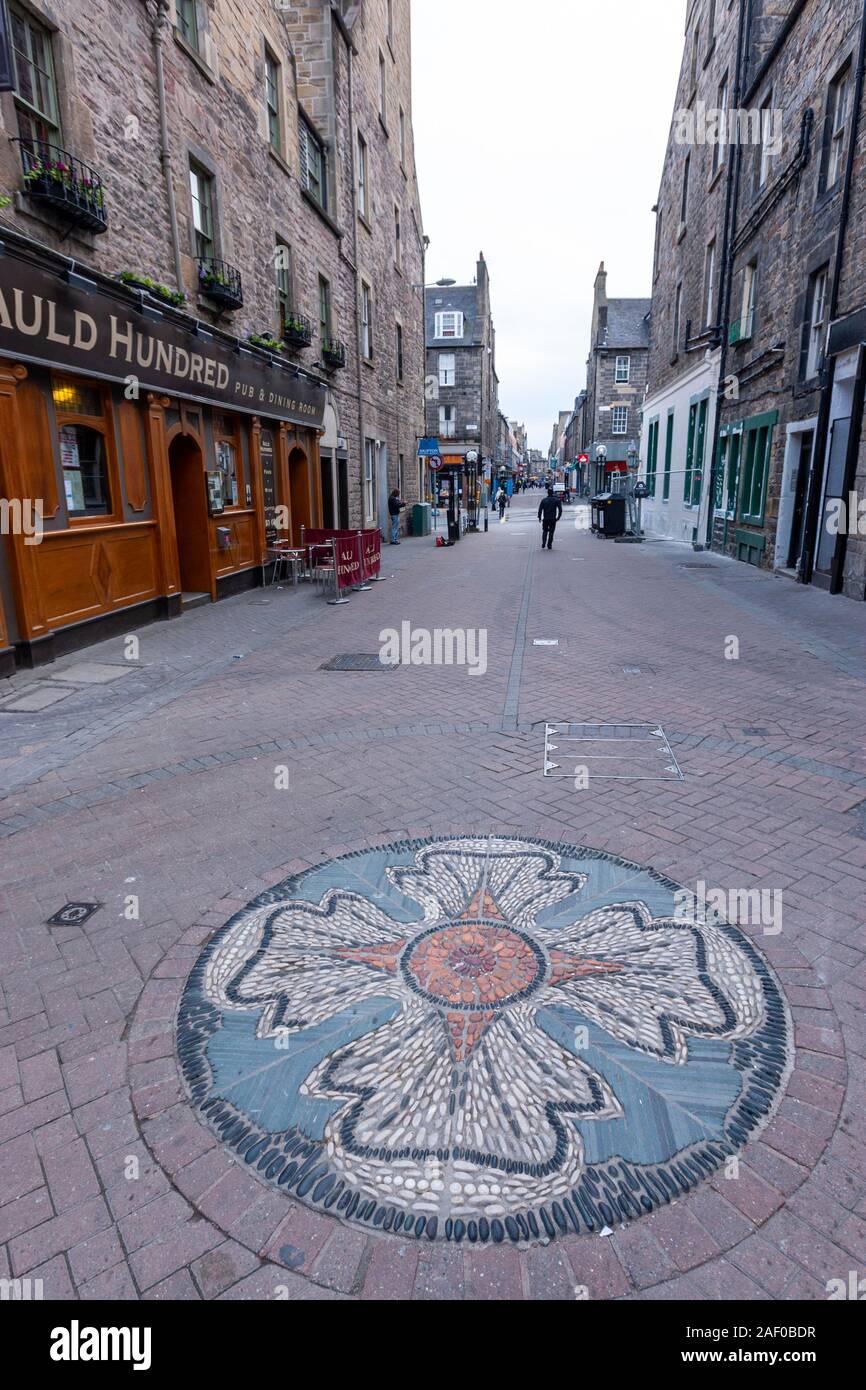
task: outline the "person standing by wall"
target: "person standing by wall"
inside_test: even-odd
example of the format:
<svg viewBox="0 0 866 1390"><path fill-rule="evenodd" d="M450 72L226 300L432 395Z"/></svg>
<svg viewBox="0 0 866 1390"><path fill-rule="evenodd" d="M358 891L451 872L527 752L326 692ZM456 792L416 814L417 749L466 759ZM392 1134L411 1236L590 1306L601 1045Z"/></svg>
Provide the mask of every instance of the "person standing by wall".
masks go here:
<svg viewBox="0 0 866 1390"><path fill-rule="evenodd" d="M395 545L400 544L399 538L400 512L405 509L406 503L402 501L398 490L394 489L391 493L388 500L388 506L390 526L390 544Z"/></svg>

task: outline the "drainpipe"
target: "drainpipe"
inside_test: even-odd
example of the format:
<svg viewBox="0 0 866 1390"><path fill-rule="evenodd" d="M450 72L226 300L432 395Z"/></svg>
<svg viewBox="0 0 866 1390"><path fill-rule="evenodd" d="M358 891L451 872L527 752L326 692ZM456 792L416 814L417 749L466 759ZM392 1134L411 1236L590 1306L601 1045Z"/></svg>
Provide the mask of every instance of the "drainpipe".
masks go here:
<svg viewBox="0 0 866 1390"><path fill-rule="evenodd" d="M741 166L741 145L738 139L735 149L730 153L726 192L721 285L723 293L719 306L718 318L722 331L722 338L719 362L719 380L714 418L707 499L707 512L705 548L712 549L714 517L714 501L719 465L719 453L721 434L721 408L725 395L724 386L729 349L728 336L733 274L735 233L739 201ZM730 111L739 111L745 65L747 36L751 28L751 0L741 0L738 27L735 87Z"/></svg>
<svg viewBox="0 0 866 1390"><path fill-rule="evenodd" d="M166 103L163 52L164 38L169 26L167 0L157 0L152 30L158 100L160 139L159 156L166 187L176 286L178 290L183 291L183 279L177 213L172 174Z"/></svg>
<svg viewBox="0 0 866 1390"><path fill-rule="evenodd" d="M814 443L802 547L798 562L798 583L810 583L813 574L820 527L820 513L832 397L836 370L836 356L831 356L826 368L826 379L822 390ZM832 323L838 315L838 306L845 241L850 212L851 194L866 67L866 0L861 21L853 114L835 255L835 261L827 321ZM838 569L834 559L833 576L838 581Z"/></svg>

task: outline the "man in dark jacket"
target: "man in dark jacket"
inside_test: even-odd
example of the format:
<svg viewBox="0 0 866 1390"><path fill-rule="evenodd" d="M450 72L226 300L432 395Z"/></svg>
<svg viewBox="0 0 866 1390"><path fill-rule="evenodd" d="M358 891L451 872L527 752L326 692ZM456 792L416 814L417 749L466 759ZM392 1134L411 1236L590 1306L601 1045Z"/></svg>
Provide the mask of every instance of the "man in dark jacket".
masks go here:
<svg viewBox="0 0 866 1390"><path fill-rule="evenodd" d="M398 490L394 489L391 493L388 500L388 507L390 527L390 544L399 545L399 530L400 512L405 509L406 505L401 498Z"/></svg>
<svg viewBox="0 0 866 1390"><path fill-rule="evenodd" d="M562 515L563 509L561 502L554 492L552 487L548 485L546 497L542 499L538 511L538 518L542 525L542 548L551 549L557 523Z"/></svg>

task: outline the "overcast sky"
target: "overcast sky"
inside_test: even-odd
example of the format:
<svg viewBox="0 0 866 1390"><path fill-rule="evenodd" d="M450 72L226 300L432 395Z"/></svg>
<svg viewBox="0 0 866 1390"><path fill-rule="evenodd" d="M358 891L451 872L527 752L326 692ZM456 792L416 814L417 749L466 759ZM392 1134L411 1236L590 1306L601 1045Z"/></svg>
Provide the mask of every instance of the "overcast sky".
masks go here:
<svg viewBox="0 0 866 1390"><path fill-rule="evenodd" d="M606 261L609 297L650 296L656 201L682 54L686 0L450 0L413 0L414 129L425 230L431 241L427 264L428 283L445 276L470 284L479 250L484 250L491 278L501 406L510 419L526 420L532 447L547 450L557 411L571 407L585 380L594 278L600 261Z"/></svg>

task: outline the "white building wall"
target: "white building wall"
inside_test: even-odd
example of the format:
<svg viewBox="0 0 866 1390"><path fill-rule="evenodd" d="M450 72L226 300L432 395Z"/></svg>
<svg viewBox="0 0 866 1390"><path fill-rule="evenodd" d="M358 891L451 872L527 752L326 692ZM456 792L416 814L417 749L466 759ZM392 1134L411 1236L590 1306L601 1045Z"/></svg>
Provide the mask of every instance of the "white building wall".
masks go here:
<svg viewBox="0 0 866 1390"><path fill-rule="evenodd" d="M654 419L659 419L659 434L655 496L644 500L642 506L642 526L646 534L691 544L696 526L698 544L705 544L709 498L710 474L716 419L716 403L720 355L716 353L700 358L691 371L666 387L663 392L647 397L643 406L641 431L640 476L646 482L649 426ZM700 507L686 505L684 498L690 408L692 399L709 391ZM670 491L667 501L663 496L668 413L672 408L674 412Z"/></svg>

